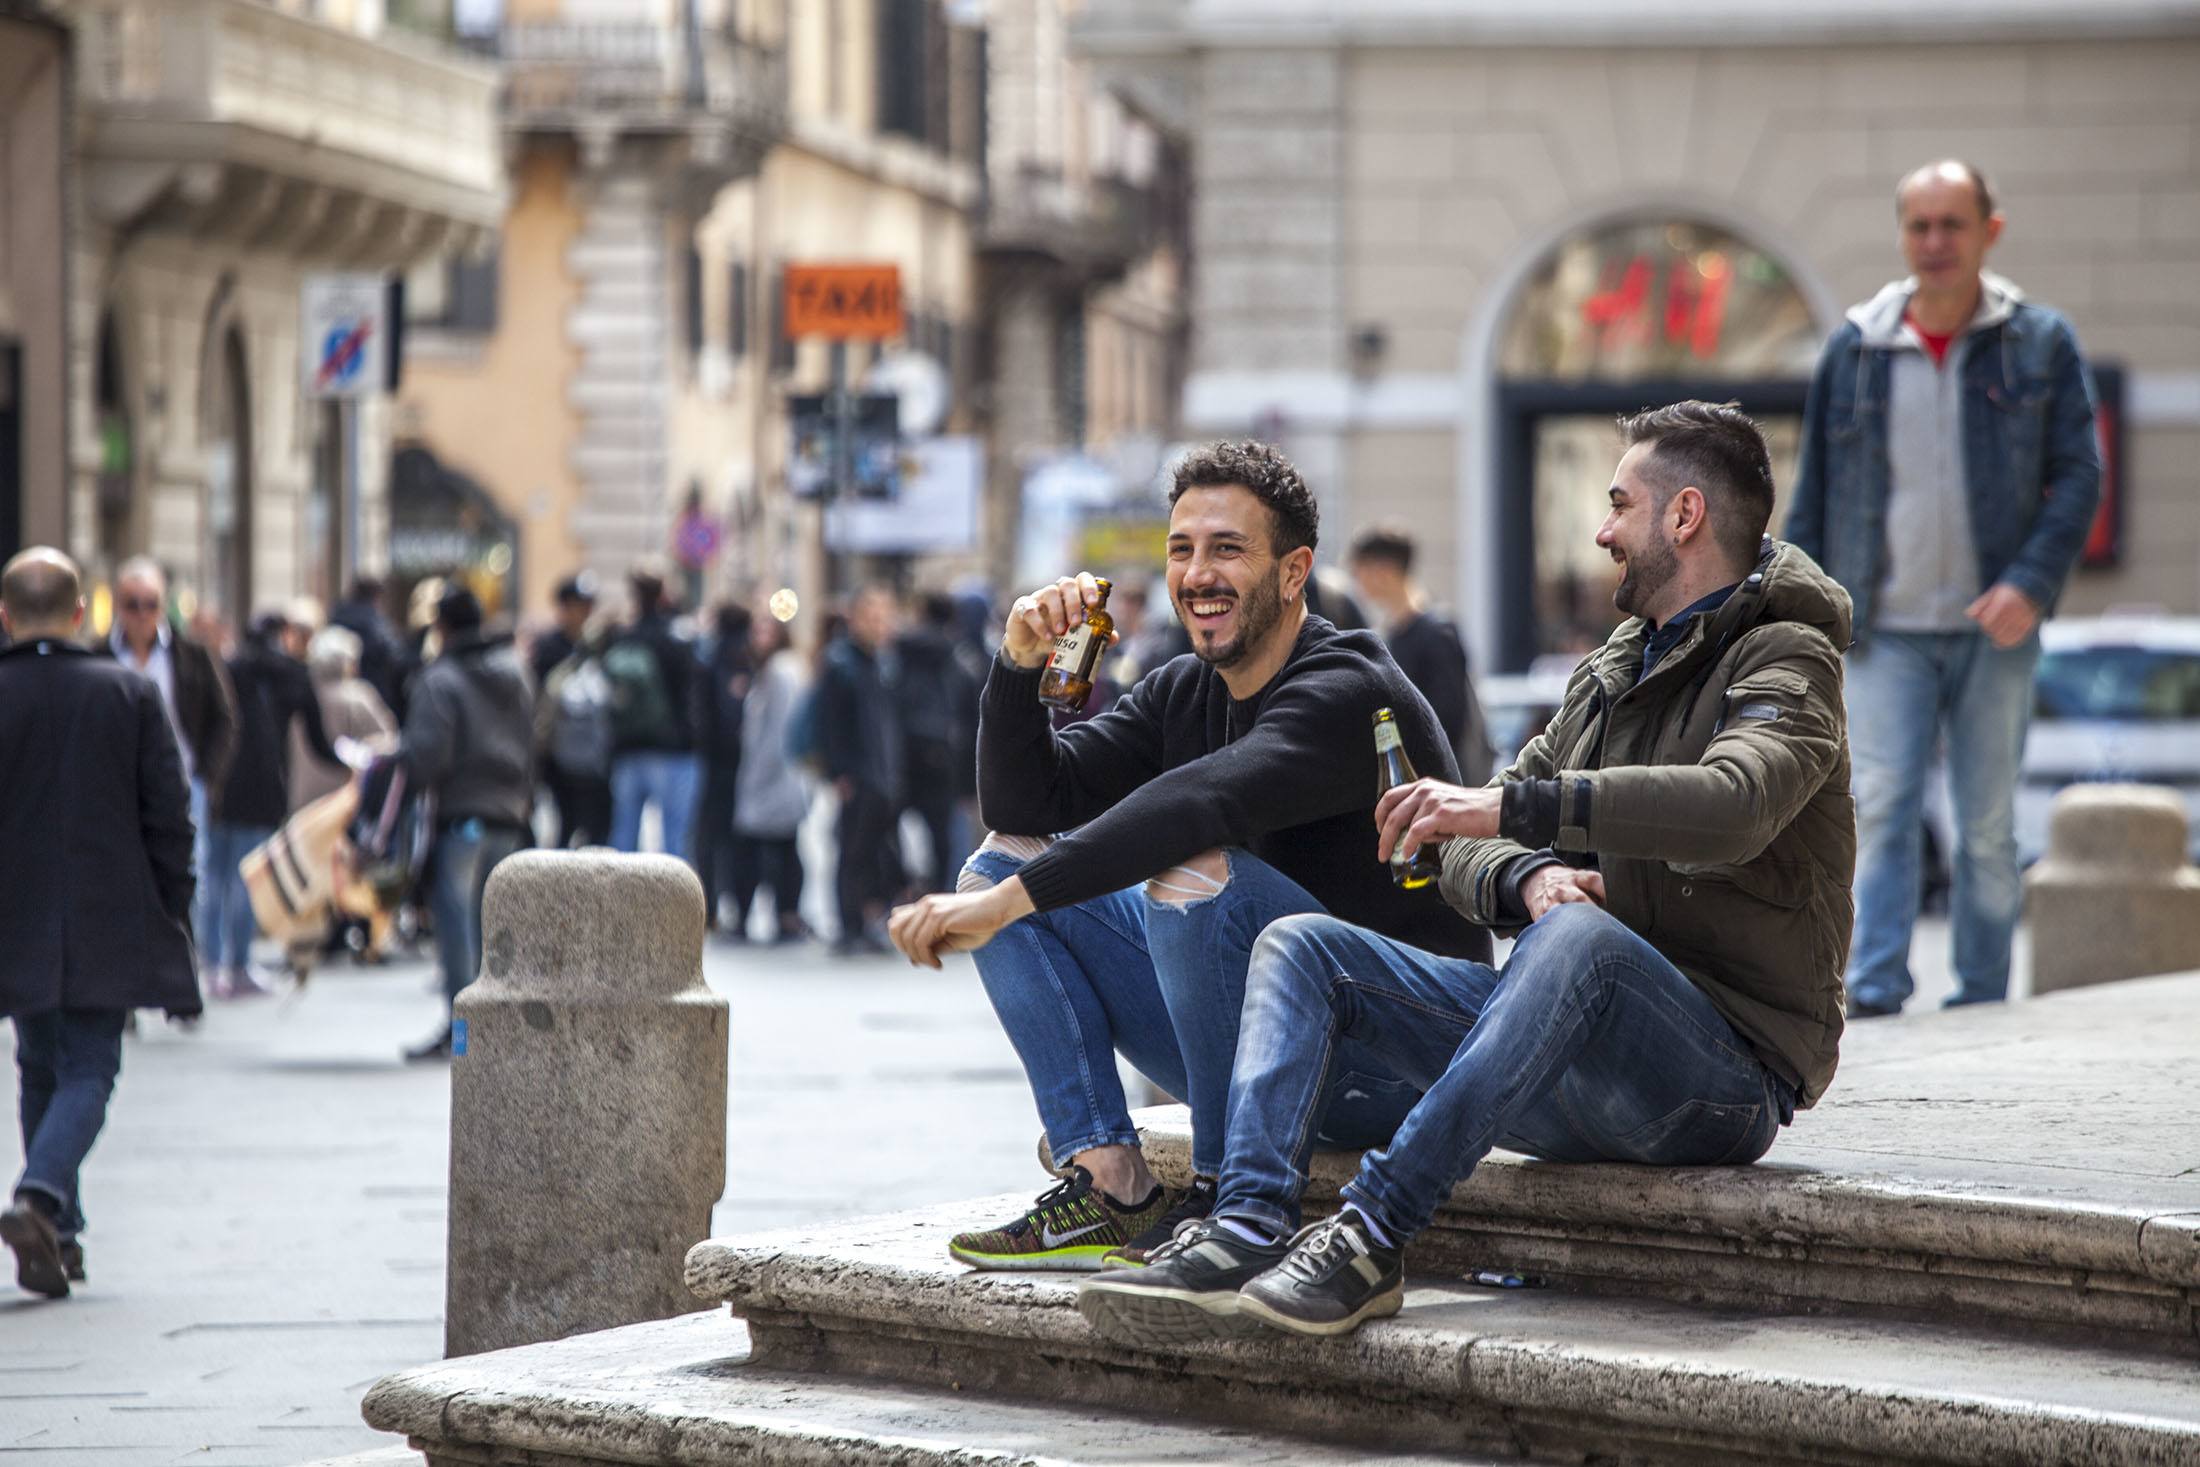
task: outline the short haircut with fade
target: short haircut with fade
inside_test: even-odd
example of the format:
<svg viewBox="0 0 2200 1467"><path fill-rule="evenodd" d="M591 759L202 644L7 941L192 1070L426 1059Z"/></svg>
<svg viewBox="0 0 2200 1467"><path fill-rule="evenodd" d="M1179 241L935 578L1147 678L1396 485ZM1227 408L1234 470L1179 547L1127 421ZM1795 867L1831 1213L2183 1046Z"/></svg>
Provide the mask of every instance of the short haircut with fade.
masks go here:
<svg viewBox="0 0 2200 1467"><path fill-rule="evenodd" d="M1220 441L1189 453L1176 465L1168 501L1172 509L1186 491L1196 488L1242 487L1252 493L1272 515L1271 551L1279 557L1303 546L1311 549L1318 542L1319 508L1299 472L1282 453L1269 444L1248 440L1239 442Z"/></svg>
<svg viewBox="0 0 2200 1467"><path fill-rule="evenodd" d="M1652 445L1641 466L1659 510L1683 487L1696 487L1710 506L1713 537L1730 564L1740 569L1754 564L1773 509L1774 489L1768 449L1759 426L1733 402L1720 404L1689 400L1621 417L1617 427L1626 446Z"/></svg>
<svg viewBox="0 0 2200 1467"><path fill-rule="evenodd" d="M1353 540L1348 553L1348 560L1353 563L1369 561L1392 565L1402 574L1411 575L1417 552L1416 542L1403 528L1390 525L1377 525L1362 532Z"/></svg>

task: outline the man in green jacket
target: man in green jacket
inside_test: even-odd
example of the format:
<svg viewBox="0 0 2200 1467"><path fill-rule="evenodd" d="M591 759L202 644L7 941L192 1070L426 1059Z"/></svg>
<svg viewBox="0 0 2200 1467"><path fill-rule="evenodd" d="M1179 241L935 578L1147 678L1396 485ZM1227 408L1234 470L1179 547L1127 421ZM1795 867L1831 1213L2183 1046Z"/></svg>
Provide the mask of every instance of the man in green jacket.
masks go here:
<svg viewBox="0 0 2200 1467"><path fill-rule="evenodd" d="M1768 456L1758 427L1734 406L1687 401L1622 420L1625 443L1597 540L1623 571L1614 602L1629 618L1576 671L1559 714L1498 778L1481 790L1426 779L1387 794L1377 807L1381 857L1443 840L1443 897L1473 921L1521 933L1504 969L1436 956L1323 915L1273 922L1254 948L1229 1099L1225 1163L1210 1218L1185 1227L1144 1269L1098 1273L1081 1288L1080 1309L1103 1332L1138 1341L1229 1333L1251 1320L1303 1334L1338 1335L1400 1308L1402 1247L1496 1144L1551 1160L1707 1166L1753 1162L1827 1087L1836 1065L1856 845L1840 661L1851 631L1850 598L1799 549L1764 538L1774 496ZM1336 1215L1295 1235L1324 1073L1338 1044L1357 1040L1424 1093L1386 1148L1366 1153Z"/></svg>

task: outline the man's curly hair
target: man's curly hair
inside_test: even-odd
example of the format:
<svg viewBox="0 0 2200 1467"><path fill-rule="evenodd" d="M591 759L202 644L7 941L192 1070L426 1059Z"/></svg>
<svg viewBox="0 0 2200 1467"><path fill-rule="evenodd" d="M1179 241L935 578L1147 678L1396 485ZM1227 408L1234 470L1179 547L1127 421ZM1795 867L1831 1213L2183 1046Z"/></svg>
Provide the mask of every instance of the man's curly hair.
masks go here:
<svg viewBox="0 0 2200 1467"><path fill-rule="evenodd" d="M1318 540L1319 511L1315 499L1296 468L1273 446L1250 440L1240 442L1220 441L1188 453L1176 466L1168 503L1172 508L1188 489L1237 486L1247 489L1269 509L1273 522L1271 549L1279 557L1301 546L1313 548Z"/></svg>

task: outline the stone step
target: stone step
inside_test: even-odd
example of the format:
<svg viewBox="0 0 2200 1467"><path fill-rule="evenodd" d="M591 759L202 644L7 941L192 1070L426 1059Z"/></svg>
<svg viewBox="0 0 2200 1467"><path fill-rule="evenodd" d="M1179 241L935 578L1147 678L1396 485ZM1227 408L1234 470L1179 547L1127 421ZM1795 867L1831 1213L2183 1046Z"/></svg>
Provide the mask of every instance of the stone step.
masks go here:
<svg viewBox="0 0 2200 1467"><path fill-rule="evenodd" d="M1493 1152L1414 1244L1412 1263L1433 1272L1496 1268L1548 1274L1555 1288L1705 1304L2045 1325L2200 1355L2200 1125L2189 1097L2191 1035L2200 1032L2200 976L2173 976L2063 993L2029 1003L1981 1006L1850 1026L1834 1087L1752 1167L1695 1169L1545 1163ZM1138 1114L1147 1154L1159 1174L1179 1184L1190 1176L1187 1113L1167 1106ZM1306 1200L1310 1212L1326 1211L1358 1162L1357 1153L1317 1152Z"/></svg>
<svg viewBox="0 0 2200 1467"><path fill-rule="evenodd" d="M1898 1463L2164 1463L2200 1460L2200 1370L2164 1352L2050 1340L1981 1326L1722 1311L1658 1300L1600 1298L1549 1290L1485 1290L1432 1271L1411 1278L1404 1313L1336 1341L1315 1341L1264 1331L1243 1339L1135 1351L1097 1336L1074 1309L1075 1276L971 1272L947 1258L944 1243L955 1230L1013 1215L1026 1199L1010 1196L806 1231L700 1244L688 1256L689 1286L748 1320L754 1359L771 1368L1021 1397L1412 1450L1477 1452L1547 1461Z"/></svg>
<svg viewBox="0 0 2200 1467"><path fill-rule="evenodd" d="M840 1380L772 1370L750 1359L744 1327L715 1312L439 1363L386 1378L370 1390L362 1407L369 1424L406 1435L436 1465L554 1462L561 1467L710 1467L767 1463L796 1467L973 1467L977 1464L1044 1463L1051 1467L1222 1467L1226 1464L1326 1467L1375 1462L1400 1467L1493 1464L1495 1460L1333 1447L1274 1433L1153 1420L1146 1414L985 1399L959 1390Z"/></svg>

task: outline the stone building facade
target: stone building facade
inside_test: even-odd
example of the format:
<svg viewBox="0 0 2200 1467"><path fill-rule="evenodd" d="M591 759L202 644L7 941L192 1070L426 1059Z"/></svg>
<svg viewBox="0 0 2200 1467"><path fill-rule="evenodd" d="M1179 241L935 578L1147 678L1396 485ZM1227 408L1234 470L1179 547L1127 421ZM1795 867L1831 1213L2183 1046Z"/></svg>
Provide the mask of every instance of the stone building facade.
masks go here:
<svg viewBox="0 0 2200 1467"><path fill-rule="evenodd" d="M1078 32L1081 51L1118 86L1170 114L1190 141L1194 171L1193 362L1182 405L1188 434L1266 431L1281 438L1323 492L1332 525L1401 519L1424 539L1428 577L1462 611L1481 668L1511 669L1562 645L1592 572L1556 541L1576 491L1601 495L1609 414L1671 389L1739 396L1773 425L1776 449L1790 459L1802 377L1843 310L1903 273L1894 232L1893 185L1911 166L1950 154L1976 162L1995 182L2009 226L1990 266L2073 318L2088 354L2121 389L2114 441L2121 535L2072 580L2067 612L2138 602L2195 613L2200 605L2200 113L2200 6L2113 0L2048 12L2004 6L1598 5L1594 18L1479 0L1318 5L1298 0L1123 0L1095 6Z"/></svg>

